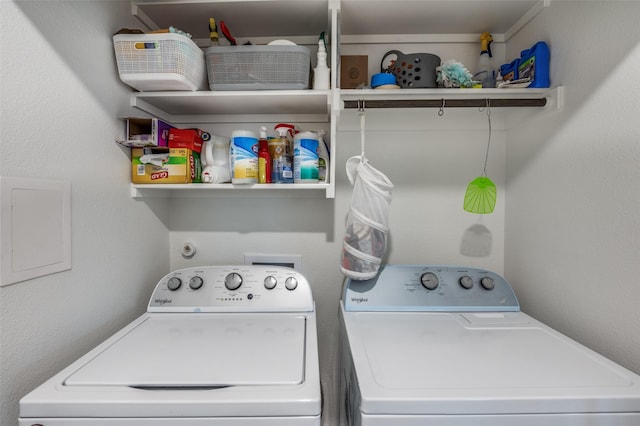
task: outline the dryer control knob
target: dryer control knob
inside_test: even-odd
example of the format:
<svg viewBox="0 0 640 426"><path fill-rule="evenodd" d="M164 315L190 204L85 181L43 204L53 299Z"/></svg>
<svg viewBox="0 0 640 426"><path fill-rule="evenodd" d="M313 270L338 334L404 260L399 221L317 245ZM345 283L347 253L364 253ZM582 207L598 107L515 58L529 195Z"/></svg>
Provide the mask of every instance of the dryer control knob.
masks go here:
<svg viewBox="0 0 640 426"><path fill-rule="evenodd" d="M494 279L490 277L483 277L480 281L481 284L483 288L484 288L487 290L492 290L494 287Z"/></svg>
<svg viewBox="0 0 640 426"><path fill-rule="evenodd" d="M239 288L242 284L243 280L241 276L237 273L229 273L225 278L225 287L229 290L235 290Z"/></svg>
<svg viewBox="0 0 640 426"><path fill-rule="evenodd" d="M473 286L473 280L471 277L467 276L462 276L459 280L459 284L465 289L471 289Z"/></svg>
<svg viewBox="0 0 640 426"><path fill-rule="evenodd" d="M168 280L167 284L167 288L171 291L175 291L179 289L181 287L182 283L181 279L177 277L173 277Z"/></svg>
<svg viewBox="0 0 640 426"><path fill-rule="evenodd" d="M285 283L285 287L289 290L294 290L296 289L298 284L297 279L293 277L290 277L286 279Z"/></svg>
<svg viewBox="0 0 640 426"><path fill-rule="evenodd" d="M431 272L427 272L423 274L420 276L421 283L427 290L435 290L439 285L439 281L437 275Z"/></svg>
<svg viewBox="0 0 640 426"><path fill-rule="evenodd" d="M277 284L277 280L275 277L271 276L267 276L264 280L264 286L266 289L271 290L275 288Z"/></svg>
<svg viewBox="0 0 640 426"><path fill-rule="evenodd" d="M193 276L195 277L192 277L189 283L189 287L194 290L198 290L199 289L203 286L204 282L202 278L198 276Z"/></svg>

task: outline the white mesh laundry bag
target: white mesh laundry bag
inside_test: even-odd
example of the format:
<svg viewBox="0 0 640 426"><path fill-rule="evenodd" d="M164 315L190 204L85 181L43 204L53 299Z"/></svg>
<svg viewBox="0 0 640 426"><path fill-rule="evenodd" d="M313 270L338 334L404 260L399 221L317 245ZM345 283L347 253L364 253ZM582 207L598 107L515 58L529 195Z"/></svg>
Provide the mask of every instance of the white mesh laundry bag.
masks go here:
<svg viewBox="0 0 640 426"><path fill-rule="evenodd" d="M389 231L388 219L391 201L391 192L393 185L386 175L374 168L366 159L363 148L363 155L351 157L347 162L346 167L347 175L353 187L353 192L350 208L347 216L345 233L341 255L341 270L344 275L355 280L366 280L375 277L378 271L387 247L387 235ZM364 115L361 115L361 130L364 135Z"/></svg>

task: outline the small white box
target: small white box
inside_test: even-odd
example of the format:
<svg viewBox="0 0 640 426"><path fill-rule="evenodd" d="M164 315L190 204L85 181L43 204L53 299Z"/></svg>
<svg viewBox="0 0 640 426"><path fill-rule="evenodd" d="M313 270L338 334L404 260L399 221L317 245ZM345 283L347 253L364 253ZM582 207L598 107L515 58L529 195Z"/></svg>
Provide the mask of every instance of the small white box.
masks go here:
<svg viewBox="0 0 640 426"><path fill-rule="evenodd" d="M126 84L140 91L187 91L206 90L207 86L206 65L203 51L190 39L186 35L171 33L161 33L159 34L120 34L113 36L114 49L120 78Z"/></svg>

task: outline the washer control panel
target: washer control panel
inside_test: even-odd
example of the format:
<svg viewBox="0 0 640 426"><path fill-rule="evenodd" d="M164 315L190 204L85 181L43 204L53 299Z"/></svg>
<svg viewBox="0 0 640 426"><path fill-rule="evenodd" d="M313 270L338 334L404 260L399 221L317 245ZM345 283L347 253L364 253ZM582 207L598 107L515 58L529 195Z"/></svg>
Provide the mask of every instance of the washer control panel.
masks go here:
<svg viewBox="0 0 640 426"><path fill-rule="evenodd" d="M293 269L279 266L264 266L242 265L240 266L211 266L176 270L163 277L156 286L148 306L148 312L293 312L306 312L315 310L310 286L305 277Z"/></svg>
<svg viewBox="0 0 640 426"><path fill-rule="evenodd" d="M343 296L343 303L346 311L433 311L450 312L497 311L519 311L519 304L511 285L501 276L493 272L476 268L451 266L413 265L392 264L383 266L376 277L367 281L346 280Z"/></svg>

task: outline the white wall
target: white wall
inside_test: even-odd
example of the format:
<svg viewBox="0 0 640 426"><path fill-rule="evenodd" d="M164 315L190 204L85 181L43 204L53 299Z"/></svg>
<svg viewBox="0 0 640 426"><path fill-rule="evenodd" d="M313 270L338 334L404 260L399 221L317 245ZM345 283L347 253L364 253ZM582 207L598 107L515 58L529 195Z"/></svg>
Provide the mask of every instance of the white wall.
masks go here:
<svg viewBox="0 0 640 426"><path fill-rule="evenodd" d="M505 273L514 286L524 310L568 335L640 374L640 286L638 282L640 259L640 130L638 124L640 91L636 78L640 64L640 29L636 23L640 12L640 2L585 2L555 1L530 26L510 41L511 56L539 40L547 40L551 50L552 85L563 84L566 89L565 109L561 113L545 112L512 122L514 127L507 132L507 193Z"/></svg>
<svg viewBox="0 0 640 426"><path fill-rule="evenodd" d="M125 25L134 26L127 2L0 2L2 111L0 141L0 174L65 179L72 182L73 270L0 289L2 426L16 424L18 398L143 311L153 284L169 269L215 263L241 263L245 252L302 254L302 271L312 283L317 306L326 425L335 424L338 406L336 366L338 310L342 277L338 265L343 228L351 191L344 170L345 159L360 152L357 113L345 110L340 121L336 199L280 197L272 194L158 201L133 201L128 196L129 173L127 152L112 142L120 127L115 117L128 115L128 88L118 82L109 35ZM633 305L640 299L635 279L639 254L638 221L638 132L629 118L637 113L638 90L632 79L640 61L636 46L639 34L634 21L640 4L628 2L552 2L553 6L513 39L507 58L541 38L551 42L553 82L567 86L567 106L563 112L537 111L527 121L507 120L511 127L505 131L505 115L523 115L495 110L489 176L498 184L499 198L495 214L480 218L462 211L462 199L467 183L481 172L486 140L486 116L476 111L447 110L441 119L435 110L367 111L367 158L394 182L388 262L463 264L503 271L515 286L525 310L639 373L638 313ZM466 230L481 220L492 236L491 252L486 257L470 257L459 254ZM466 59L473 49L452 45L432 47L444 59ZM199 253L191 260L182 259L179 249L186 240L197 244ZM228 135L234 124L207 129ZM432 46L398 46L402 51L421 51ZM363 46L348 46L341 53L358 53ZM371 57L388 50L380 45ZM304 129L316 128L313 124L298 123Z"/></svg>
<svg viewBox="0 0 640 426"><path fill-rule="evenodd" d="M113 141L121 125L116 117L128 115L129 88L118 81L110 36L122 26L133 25L128 2L12 2L2 0L0 4L1 64L0 175L70 180L72 188L72 270L0 288L1 363L0 368L0 425L9 426L17 424L19 398L143 312L151 290L159 278L168 271L168 236L163 203L151 206L132 200L128 192L130 175L127 150L121 148Z"/></svg>

